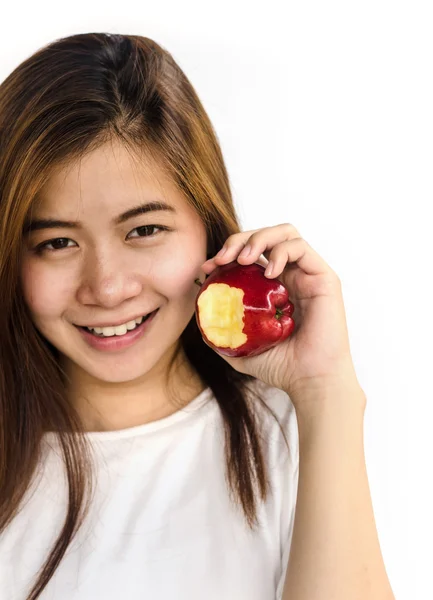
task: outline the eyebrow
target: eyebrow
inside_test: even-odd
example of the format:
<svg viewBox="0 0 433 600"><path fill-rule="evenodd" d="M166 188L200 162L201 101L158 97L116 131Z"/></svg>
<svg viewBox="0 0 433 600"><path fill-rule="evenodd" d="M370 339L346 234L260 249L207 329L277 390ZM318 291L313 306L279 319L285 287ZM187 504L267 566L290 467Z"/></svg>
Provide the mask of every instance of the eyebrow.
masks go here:
<svg viewBox="0 0 433 600"><path fill-rule="evenodd" d="M137 216L151 212L164 211L176 213L176 209L172 206L162 201L154 201L139 205L121 214L113 220L113 225L119 225ZM32 232L46 229L63 228L67 228L78 229L82 227L81 221L66 221L50 218L44 219L33 219L26 222L23 229L23 234L26 235Z"/></svg>

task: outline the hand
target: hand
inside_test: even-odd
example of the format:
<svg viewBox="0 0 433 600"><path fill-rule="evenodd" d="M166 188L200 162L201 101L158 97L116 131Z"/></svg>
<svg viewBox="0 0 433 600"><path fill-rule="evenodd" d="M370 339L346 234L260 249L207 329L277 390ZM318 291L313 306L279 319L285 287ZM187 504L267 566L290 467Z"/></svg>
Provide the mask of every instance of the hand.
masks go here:
<svg viewBox="0 0 433 600"><path fill-rule="evenodd" d="M358 383L351 355L341 284L337 275L291 224L281 224L275 226L233 234L227 240L218 254L204 263L201 269L209 275L216 267L236 260L243 265L257 263L266 266L268 261L274 263L270 278L278 278L289 289L289 296L295 307L293 316L296 326L292 335L280 344L257 356L232 358L220 354L231 366L240 372L251 375L272 386L286 391L296 407L296 398L302 396L304 391L348 383ZM251 246L251 251L246 257L241 253L246 246Z"/></svg>

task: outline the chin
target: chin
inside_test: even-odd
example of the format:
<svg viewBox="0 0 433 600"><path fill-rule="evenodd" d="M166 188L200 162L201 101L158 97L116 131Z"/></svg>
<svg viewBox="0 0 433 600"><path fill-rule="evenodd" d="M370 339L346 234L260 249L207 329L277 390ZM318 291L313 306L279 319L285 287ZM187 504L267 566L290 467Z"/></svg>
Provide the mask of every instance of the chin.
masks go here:
<svg viewBox="0 0 433 600"><path fill-rule="evenodd" d="M134 360L123 358L119 356L113 357L109 360L105 357L99 364L91 360L83 360L83 356L77 357L63 355L63 366L72 379L88 379L88 378L109 384L118 384L131 382L147 375L154 367L157 361L156 357L149 363L142 355L140 360L134 359Z"/></svg>
<svg viewBox="0 0 433 600"><path fill-rule="evenodd" d="M154 367L153 363L146 368L147 364L143 361L131 363L131 361L125 361L124 365L121 360L112 365L101 365L97 367L89 365L81 365L81 368L87 372L93 378L106 383L120 384L134 381L146 376Z"/></svg>

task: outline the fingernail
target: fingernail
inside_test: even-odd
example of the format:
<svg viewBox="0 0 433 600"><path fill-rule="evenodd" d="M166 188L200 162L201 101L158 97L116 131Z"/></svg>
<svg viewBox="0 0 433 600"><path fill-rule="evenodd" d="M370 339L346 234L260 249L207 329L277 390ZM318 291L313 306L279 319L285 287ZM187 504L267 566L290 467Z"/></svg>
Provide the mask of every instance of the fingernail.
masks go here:
<svg viewBox="0 0 433 600"><path fill-rule="evenodd" d="M273 268L273 262L271 261L270 260L265 270L265 276L270 276L272 272Z"/></svg>

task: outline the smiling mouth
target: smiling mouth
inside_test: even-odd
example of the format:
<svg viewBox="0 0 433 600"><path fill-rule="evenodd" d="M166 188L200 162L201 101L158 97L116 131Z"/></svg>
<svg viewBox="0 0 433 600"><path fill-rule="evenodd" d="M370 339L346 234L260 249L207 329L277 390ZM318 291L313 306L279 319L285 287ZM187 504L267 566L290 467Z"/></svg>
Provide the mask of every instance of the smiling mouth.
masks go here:
<svg viewBox="0 0 433 600"><path fill-rule="evenodd" d="M141 327L148 319L150 317L157 312L158 309L144 316L138 318L125 324L119 326L113 327L95 327L77 326L78 328L83 330L97 337L102 338L117 337L121 337Z"/></svg>

